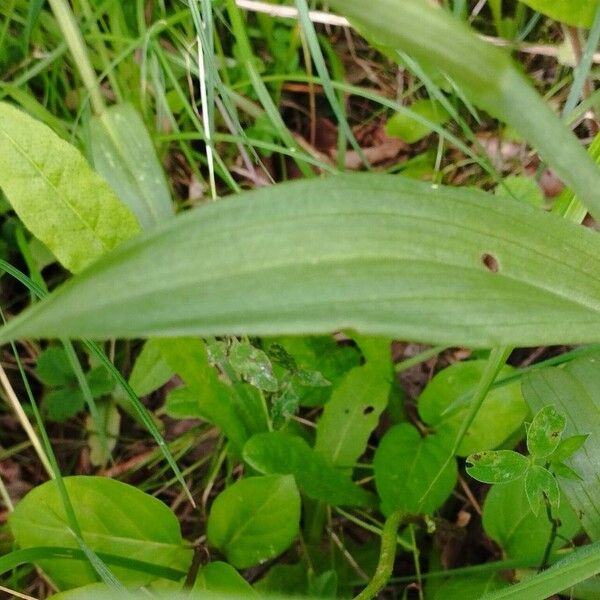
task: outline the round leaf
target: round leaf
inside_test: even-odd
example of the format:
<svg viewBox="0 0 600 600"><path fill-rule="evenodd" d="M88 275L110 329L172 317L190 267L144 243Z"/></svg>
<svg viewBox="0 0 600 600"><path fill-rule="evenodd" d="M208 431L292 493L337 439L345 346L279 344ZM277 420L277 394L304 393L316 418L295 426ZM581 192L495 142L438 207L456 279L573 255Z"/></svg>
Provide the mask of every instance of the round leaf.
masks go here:
<svg viewBox="0 0 600 600"><path fill-rule="evenodd" d="M98 477L75 476L64 478L64 483L74 508L84 541L94 551L141 560L186 571L191 559L191 550L184 548L177 518L165 504L133 487L115 480ZM79 548L73 535L70 531L62 501L55 482L47 482L33 489L16 507L9 519L9 525L17 543L22 549L43 546L58 546L72 548ZM96 581L96 576L91 566L86 563L59 559L40 560L39 566L62 588L72 588ZM147 585L157 577L115 566L112 571L123 584L130 586Z"/></svg>
<svg viewBox="0 0 600 600"><path fill-rule="evenodd" d="M479 481L486 483L506 483L522 477L527 470L530 464L528 459L524 456L518 453L508 450L501 450L499 451L484 451L470 455L466 460L469 465L466 469L468 474Z"/></svg>
<svg viewBox="0 0 600 600"><path fill-rule="evenodd" d="M456 363L441 371L432 379L423 391L419 399L418 408L422 420L435 429L437 434L446 440L448 445L453 443L470 407L469 400L485 368L486 360L477 360ZM475 418L457 452L458 456L465 456L471 453L496 448L521 426L528 413L518 382L495 388L489 392ZM515 369L507 365L500 371L499 378L510 375Z"/></svg>
<svg viewBox="0 0 600 600"><path fill-rule="evenodd" d="M238 481L224 491L215 499L209 515L207 531L208 542L222 551L232 565L238 568L246 568L258 564L276 556L289 547L299 531L300 511L300 497L293 476L277 476L254 477Z"/></svg>
<svg viewBox="0 0 600 600"><path fill-rule="evenodd" d="M403 423L390 429L382 439L374 456L375 483L382 502L382 511L387 514L400 510L413 514L420 513L431 513L440 506L449 496L457 481L457 471L456 462L453 457L445 467L444 465L448 458L448 451L435 435L422 438L416 429L409 424ZM434 482L441 469L441 476Z"/></svg>
<svg viewBox="0 0 600 600"><path fill-rule="evenodd" d="M560 443L562 434L566 426L566 418L561 414L551 405L547 405L540 410L535 416L527 431L527 446L530 454L536 458L542 458L550 455L557 449Z"/></svg>

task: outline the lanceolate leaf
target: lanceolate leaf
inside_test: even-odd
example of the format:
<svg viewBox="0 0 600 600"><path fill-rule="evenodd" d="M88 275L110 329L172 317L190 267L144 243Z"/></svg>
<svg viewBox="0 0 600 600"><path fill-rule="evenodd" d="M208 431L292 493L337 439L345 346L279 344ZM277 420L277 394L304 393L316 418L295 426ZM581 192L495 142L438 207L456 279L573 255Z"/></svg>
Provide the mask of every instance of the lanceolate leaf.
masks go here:
<svg viewBox="0 0 600 600"><path fill-rule="evenodd" d="M133 213L119 201L105 181L93 171L82 155L72 146L60 138L47 127L9 104L0 103L0 186L20 218L30 231L49 248L65 267L73 272L78 272L107 252L138 233L139 225Z"/></svg>
<svg viewBox="0 0 600 600"><path fill-rule="evenodd" d="M600 239L595 233L509 199L492 201L486 194L468 190L454 190L383 175L356 175L293 183L260 190L185 213L125 244L0 330L0 344L19 337L87 337L92 338L232 334L316 333L352 327L362 332L420 341L486 347L502 345L529 346L600 340L600 280L597 267Z"/></svg>
<svg viewBox="0 0 600 600"><path fill-rule="evenodd" d="M479 39L474 32L434 3L427 0L376 0L369 2L362 0L328 0L327 4L357 23L360 30L372 36L378 44L402 50L414 58L428 64L433 64L454 79L464 93L476 104L513 127L541 153L596 217L600 219L600 172L569 130L543 101L512 62L509 54ZM586 4L585 0L536 0L538 5L547 5Z"/></svg>

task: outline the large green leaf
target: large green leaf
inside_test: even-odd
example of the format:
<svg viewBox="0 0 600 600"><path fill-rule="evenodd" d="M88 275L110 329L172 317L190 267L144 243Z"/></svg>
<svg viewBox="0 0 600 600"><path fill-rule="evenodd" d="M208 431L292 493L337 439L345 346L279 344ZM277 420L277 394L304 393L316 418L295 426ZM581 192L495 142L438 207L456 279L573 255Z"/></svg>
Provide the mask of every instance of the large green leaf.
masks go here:
<svg viewBox="0 0 600 600"><path fill-rule="evenodd" d="M555 367L532 372L523 379L522 387L525 398L535 413L547 405L552 406L567 419L565 436L589 434L589 438L565 463L579 474L581 479L559 479L560 485L569 502L577 513L588 535L594 540L600 540L600 482L598 475L600 467L600 359L597 355L574 360L561 368Z"/></svg>
<svg viewBox="0 0 600 600"><path fill-rule="evenodd" d="M375 0L368 2L362 0L327 0L327 5L339 11L358 24L360 30L370 35L378 45L401 49L413 58L426 64L432 64L451 77L473 102L496 117L508 123L533 145L595 215L596 219L600 219L600 171L569 130L543 101L512 61L509 54L479 39L472 30L434 2L426 0ZM556 0L545 0L545 4L557 4ZM585 0L578 0L577 4L583 4ZM572 0L561 0L563 4Z"/></svg>
<svg viewBox="0 0 600 600"><path fill-rule="evenodd" d="M136 215L142 227L149 228L173 216L174 212L168 185L148 132L137 111L130 104L119 104L106 109L101 115L92 117L90 124L90 144L95 167L105 178L118 196Z"/></svg>
<svg viewBox="0 0 600 600"><path fill-rule="evenodd" d="M64 483L74 508L84 541L94 551L149 562L186 571L193 553L184 547L177 518L163 503L133 487L114 480L98 477L74 476L64 478ZM16 507L9 520L10 529L22 549L47 546L62 546L68 548L78 548L76 540L69 528L62 501L55 482L48 482L33 489ZM61 588L71 588L96 581L95 572L88 563L55 558L38 561L40 565ZM113 571L123 584L132 586L146 585L157 577L121 567L114 567Z"/></svg>
<svg viewBox="0 0 600 600"><path fill-rule="evenodd" d="M520 0L537 11L541 12L559 21L575 26L587 27L591 25L600 4L600 0Z"/></svg>
<svg viewBox="0 0 600 600"><path fill-rule="evenodd" d="M486 497L483 510L483 526L488 536L499 544L506 557L541 561L550 537L552 526L544 510L535 516L532 511L525 492L524 480L520 480L494 485ZM579 531L580 527L577 517L566 501L562 503L555 516L560 522L557 538L553 546L554 551L559 549Z"/></svg>
<svg viewBox="0 0 600 600"><path fill-rule="evenodd" d="M600 340L600 278L596 267L600 238L595 233L507 198L499 202L478 191L449 189L384 175L355 175L292 183L259 190L185 213L115 250L0 330L0 344L21 337L84 337L97 338L206 334L256 334L324 332L347 328L404 339L485 347L504 345L528 346ZM497 272L486 266L494 256Z"/></svg>
<svg viewBox="0 0 600 600"><path fill-rule="evenodd" d="M254 435L244 446L243 455L245 461L259 472L269 474L293 474L301 490L310 498L335 505L368 506L373 504L374 497L353 483L347 475L336 469L322 456L314 451L302 438L281 432L272 432Z"/></svg>
<svg viewBox="0 0 600 600"><path fill-rule="evenodd" d="M49 248L65 267L73 272L78 272L123 241L132 237L140 230L134 215L114 194L106 182L94 172L81 154L47 127L9 104L0 103L0 186L18 215L30 231Z"/></svg>
<svg viewBox="0 0 600 600"><path fill-rule="evenodd" d="M289 475L273 475L261 477L252 477L238 481L229 487L216 498L211 508L207 528L207 541L222 551L232 565L238 568L244 568L256 565L279 554L289 547L298 533L300 517L300 496L293 477Z"/></svg>

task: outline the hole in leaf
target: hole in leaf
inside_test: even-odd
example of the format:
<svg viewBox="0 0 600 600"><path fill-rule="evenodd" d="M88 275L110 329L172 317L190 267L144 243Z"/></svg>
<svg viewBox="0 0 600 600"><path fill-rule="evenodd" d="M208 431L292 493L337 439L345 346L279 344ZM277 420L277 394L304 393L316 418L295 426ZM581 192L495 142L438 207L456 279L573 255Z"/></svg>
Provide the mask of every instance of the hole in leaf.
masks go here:
<svg viewBox="0 0 600 600"><path fill-rule="evenodd" d="M486 268L488 270L495 273L499 271L499 264L497 258L491 254L485 252L482 256L482 263Z"/></svg>
<svg viewBox="0 0 600 600"><path fill-rule="evenodd" d="M373 406L366 406L363 411L363 415L368 415L372 413L375 410Z"/></svg>

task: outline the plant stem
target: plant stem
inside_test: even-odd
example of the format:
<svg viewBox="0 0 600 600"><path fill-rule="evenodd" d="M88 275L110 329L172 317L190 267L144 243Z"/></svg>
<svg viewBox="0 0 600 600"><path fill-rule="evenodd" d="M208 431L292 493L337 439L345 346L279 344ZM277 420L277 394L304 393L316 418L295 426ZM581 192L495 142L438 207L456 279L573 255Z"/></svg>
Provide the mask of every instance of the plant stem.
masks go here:
<svg viewBox="0 0 600 600"><path fill-rule="evenodd" d="M384 525L381 537L381 547L379 561L374 575L370 582L353 600L370 600L376 597L379 592L383 589L389 580L392 574L396 552L396 539L399 528L403 522L406 515L404 512L398 511L389 516Z"/></svg>
<svg viewBox="0 0 600 600"><path fill-rule="evenodd" d="M100 115L106 108L104 100L101 94L96 75L91 65L89 58L82 36L72 12L66 0L49 0L52 11L64 36L90 98L90 100L94 113Z"/></svg>
<svg viewBox="0 0 600 600"><path fill-rule="evenodd" d="M544 552L543 558L541 563L540 570L545 570L548 566L552 548L556 539L559 525L558 519L553 517L550 503L548 499L544 493L544 500L548 519L551 524L551 530L549 539Z"/></svg>
<svg viewBox="0 0 600 600"><path fill-rule="evenodd" d="M400 362L395 365L395 372L398 374L403 372L443 352L448 347L444 346L435 346L407 359Z"/></svg>

